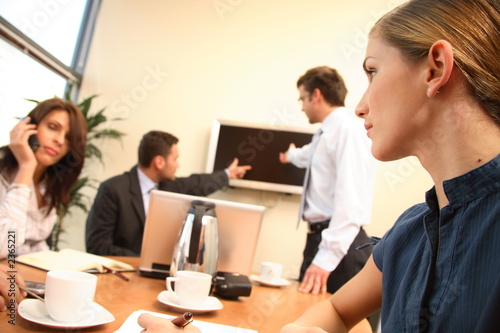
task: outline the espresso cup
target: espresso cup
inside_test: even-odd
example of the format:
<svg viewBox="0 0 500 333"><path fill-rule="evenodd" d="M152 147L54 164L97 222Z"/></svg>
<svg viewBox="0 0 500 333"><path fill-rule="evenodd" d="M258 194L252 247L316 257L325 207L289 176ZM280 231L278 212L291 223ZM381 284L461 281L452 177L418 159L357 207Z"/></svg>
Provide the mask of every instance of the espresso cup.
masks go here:
<svg viewBox="0 0 500 333"><path fill-rule="evenodd" d="M69 323L75 323L90 318L95 315L92 309L92 304L96 288L97 278L95 275L83 272L64 270L54 270L48 272L46 276L45 287L45 294L44 298L47 311L52 319L58 322Z"/></svg>
<svg viewBox="0 0 500 333"><path fill-rule="evenodd" d="M279 282L281 278L283 267L283 265L278 263L268 262L262 262L261 265L260 279L265 282Z"/></svg>
<svg viewBox="0 0 500 333"><path fill-rule="evenodd" d="M188 307L198 308L206 301L210 293L212 281L212 275L206 273L191 271L177 271L175 277L166 277L166 284L168 292L180 305ZM175 292L172 286L172 282L175 282Z"/></svg>

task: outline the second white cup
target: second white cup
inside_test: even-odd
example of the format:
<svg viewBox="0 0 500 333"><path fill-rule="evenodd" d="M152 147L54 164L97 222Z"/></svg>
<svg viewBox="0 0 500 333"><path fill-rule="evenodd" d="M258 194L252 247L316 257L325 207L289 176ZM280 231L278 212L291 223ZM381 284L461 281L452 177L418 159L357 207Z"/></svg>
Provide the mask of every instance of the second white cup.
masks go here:
<svg viewBox="0 0 500 333"><path fill-rule="evenodd" d="M207 299L210 293L212 281L212 275L206 273L191 271L177 271L175 277L167 277L166 282L167 290L172 297L177 300L180 305L196 308L202 306ZM175 282L175 292L172 287L172 282Z"/></svg>
<svg viewBox="0 0 500 333"><path fill-rule="evenodd" d="M54 321L68 323L75 323L84 320L91 319L95 314L91 307L93 301L97 283L97 277L92 274L82 272L65 270L54 270L48 272L46 276L45 289L45 294L44 298L47 311Z"/></svg>
<svg viewBox="0 0 500 333"><path fill-rule="evenodd" d="M261 265L260 279L265 282L278 282L281 278L283 267L283 265L278 263L268 262L262 262Z"/></svg>

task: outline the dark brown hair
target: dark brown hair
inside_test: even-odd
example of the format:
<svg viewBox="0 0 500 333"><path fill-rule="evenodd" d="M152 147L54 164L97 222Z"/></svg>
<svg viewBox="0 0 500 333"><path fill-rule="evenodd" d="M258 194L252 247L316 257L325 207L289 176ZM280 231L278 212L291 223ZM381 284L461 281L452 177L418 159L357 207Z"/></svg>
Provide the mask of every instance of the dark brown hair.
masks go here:
<svg viewBox="0 0 500 333"><path fill-rule="evenodd" d="M70 129L68 134L70 147L68 153L62 157L60 161L53 165L48 167L42 178L46 183L46 190L43 197L45 202L48 207L48 213L53 208L59 210L69 205L70 201L71 188L78 178L83 167L86 147L87 125L84 117L80 110L72 103L58 98L53 98L38 103L37 105L28 115L33 123L38 124L46 115L55 110L63 110L68 112ZM11 181L14 177L18 169L18 163L12 152L8 146L0 147L0 171Z"/></svg>
<svg viewBox="0 0 500 333"><path fill-rule="evenodd" d="M144 167L148 167L155 156L161 156L166 157L170 154L172 145L177 144L179 140L174 136L168 133L159 131L150 131L144 135L140 143L138 150L138 159L139 165Z"/></svg>
<svg viewBox="0 0 500 333"><path fill-rule="evenodd" d="M297 88L303 85L305 90L311 94L316 89L320 90L325 100L332 106L345 106L345 98L347 94L347 89L343 79L335 69L325 66L321 66L310 69L297 80Z"/></svg>

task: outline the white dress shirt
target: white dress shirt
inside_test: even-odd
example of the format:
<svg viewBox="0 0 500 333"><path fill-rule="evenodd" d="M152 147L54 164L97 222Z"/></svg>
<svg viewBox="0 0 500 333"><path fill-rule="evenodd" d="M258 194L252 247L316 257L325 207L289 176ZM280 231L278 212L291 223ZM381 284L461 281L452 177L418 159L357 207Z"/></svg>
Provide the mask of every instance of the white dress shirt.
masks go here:
<svg viewBox="0 0 500 333"><path fill-rule="evenodd" d="M151 190L158 188L158 184L153 181L141 171L141 170L138 166L137 170L140 188L141 188L141 192L143 200L144 208L146 216L147 215L149 207L150 198L150 194Z"/></svg>
<svg viewBox="0 0 500 333"><path fill-rule="evenodd" d="M140 188L141 188L141 192L143 200L144 208L146 216L147 215L149 207L150 198L150 194L151 190L156 189L158 189L158 183L153 182L148 176L144 174L140 168L138 166L137 170ZM223 170L225 171L226 175L230 178L230 173L228 169Z"/></svg>
<svg viewBox="0 0 500 333"><path fill-rule="evenodd" d="M309 184L307 189L303 216L305 220L311 223L330 220L329 227L322 231L322 240L317 254L312 263L328 271L333 271L346 254L361 226L369 224L371 218L375 168L375 161L371 153L371 142L367 136L362 124L344 108L337 108L324 119L321 127L322 133L314 152L311 157L311 143L300 148L290 149L287 155L288 160L296 166L303 168L307 167L312 157Z"/></svg>

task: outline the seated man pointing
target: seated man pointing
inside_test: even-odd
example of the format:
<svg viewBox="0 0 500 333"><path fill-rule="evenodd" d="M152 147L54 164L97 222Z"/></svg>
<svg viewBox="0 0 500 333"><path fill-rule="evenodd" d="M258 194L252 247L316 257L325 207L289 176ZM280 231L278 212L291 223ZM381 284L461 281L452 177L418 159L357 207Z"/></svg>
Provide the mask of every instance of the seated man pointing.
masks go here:
<svg viewBox="0 0 500 333"><path fill-rule="evenodd" d="M92 208L88 215L86 227L86 244L88 252L99 255L126 256L140 256L145 220L149 203L149 194L152 189L156 189L185 194L201 196L206 196L228 185L230 179L242 178L252 166L239 166L236 158L227 169L208 174L196 174L183 178L176 178L175 173L179 165L177 160L179 155L176 137L168 133L159 131L151 131L143 136L138 149L138 164L129 171L104 181L100 186Z"/></svg>

